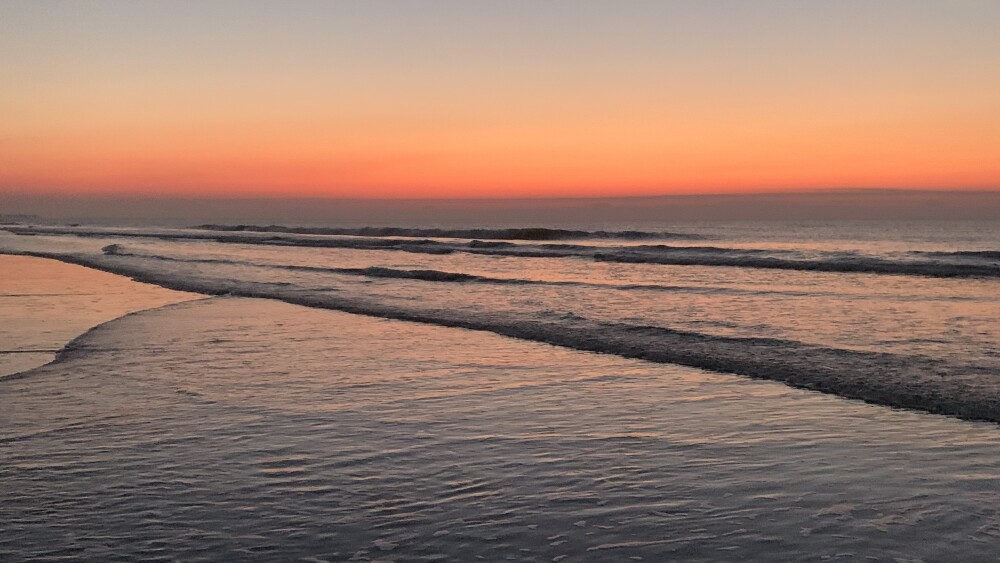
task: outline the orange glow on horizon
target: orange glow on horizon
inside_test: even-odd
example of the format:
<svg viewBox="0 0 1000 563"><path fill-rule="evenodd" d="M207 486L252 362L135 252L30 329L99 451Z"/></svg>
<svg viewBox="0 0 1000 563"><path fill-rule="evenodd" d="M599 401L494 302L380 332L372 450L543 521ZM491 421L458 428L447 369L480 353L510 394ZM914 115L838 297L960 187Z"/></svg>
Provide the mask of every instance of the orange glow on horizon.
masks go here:
<svg viewBox="0 0 1000 563"><path fill-rule="evenodd" d="M951 136L897 128L860 131L855 127L811 133L788 123L783 131L774 126L766 134L750 127L751 133L725 132L691 124L658 134L655 127L626 123L619 126L596 126L568 132L557 123L530 128L504 127L404 134L364 131L325 136L314 132L283 129L177 131L56 134L37 139L0 139L0 192L103 194L389 198L572 197L796 191L830 188L993 189L1000 187L1000 162L990 148L1000 146L998 134L971 124Z"/></svg>
<svg viewBox="0 0 1000 563"><path fill-rule="evenodd" d="M238 8L210 3L182 8L168 3L116 3L113 8L70 4L48 8L30 2L0 6L0 20L11 22L0 35L0 81L0 193L99 194L378 198L466 198L612 196L798 191L831 188L1000 189L1000 94L998 4L972 3L960 10L948 3L915 6L873 5L861 11L839 3L794 3L776 11L739 3L634 3L627 10L599 1L572 15L565 5L440 3L433 9L397 3L283 5L250 1Z"/></svg>
<svg viewBox="0 0 1000 563"><path fill-rule="evenodd" d="M821 115L757 110L719 115L710 107L685 116L653 108L643 113L622 109L597 115L539 111L520 118L504 115L459 116L427 122L377 116L349 120L335 117L270 119L248 122L207 118L200 124L168 123L137 117L116 123L112 113L104 123L62 123L45 131L28 134L37 124L12 122L26 133L0 136L0 190L54 193L364 197L369 198L543 197L655 195L659 194L780 191L854 187L986 189L1000 188L1000 159L995 158L995 147L1000 146L1000 119L985 119L989 109L942 112L917 119L899 113L848 120L845 113L857 114L856 108L832 109Z"/></svg>

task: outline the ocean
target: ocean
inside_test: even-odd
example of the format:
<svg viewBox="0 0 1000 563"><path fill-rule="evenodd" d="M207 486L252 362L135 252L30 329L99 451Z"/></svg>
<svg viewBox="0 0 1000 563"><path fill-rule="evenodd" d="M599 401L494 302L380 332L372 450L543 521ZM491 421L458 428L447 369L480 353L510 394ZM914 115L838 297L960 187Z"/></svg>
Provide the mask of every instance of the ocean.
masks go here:
<svg viewBox="0 0 1000 563"><path fill-rule="evenodd" d="M0 252L68 262L181 292L82 334L45 366L0 376L0 560L528 560L760 560L987 561L1000 552L1000 429L1000 222L860 221L576 225L540 228L452 225L405 229L203 225L198 228L8 225L0 233ZM51 299L4 299L5 318L27 318Z"/></svg>

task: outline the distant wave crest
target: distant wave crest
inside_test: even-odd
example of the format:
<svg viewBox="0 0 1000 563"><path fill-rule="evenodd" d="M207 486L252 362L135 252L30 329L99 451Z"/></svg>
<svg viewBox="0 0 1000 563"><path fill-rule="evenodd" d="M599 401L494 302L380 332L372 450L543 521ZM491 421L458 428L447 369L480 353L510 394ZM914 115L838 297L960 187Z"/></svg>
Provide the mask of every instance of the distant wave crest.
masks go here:
<svg viewBox="0 0 1000 563"><path fill-rule="evenodd" d="M483 228L463 229L381 227L361 227L355 228L339 227L303 227L276 225L230 225L204 224L192 227L196 229L227 232L262 232L319 235L331 235L377 237L449 238L470 239L543 241L551 240L596 239L621 239L625 240L672 239L701 240L704 236L694 234L658 231L657 232L630 230L620 231L594 231L561 229L538 227L489 229Z"/></svg>
<svg viewBox="0 0 1000 563"><path fill-rule="evenodd" d="M1000 250L977 250L973 251L914 251L914 254L919 254L928 256L951 257L967 257L987 259L1000 260Z"/></svg>

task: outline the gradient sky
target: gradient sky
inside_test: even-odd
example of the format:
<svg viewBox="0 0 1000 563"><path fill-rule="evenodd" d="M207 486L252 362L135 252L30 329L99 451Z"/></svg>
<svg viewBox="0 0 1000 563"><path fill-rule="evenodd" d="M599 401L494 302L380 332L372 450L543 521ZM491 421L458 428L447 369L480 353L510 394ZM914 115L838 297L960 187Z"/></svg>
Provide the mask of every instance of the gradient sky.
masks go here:
<svg viewBox="0 0 1000 563"><path fill-rule="evenodd" d="M997 0L663 1L377 1L6 1L0 2L0 193L384 197L474 197L585 196L776 191L855 187L1000 189L1000 4Z"/></svg>

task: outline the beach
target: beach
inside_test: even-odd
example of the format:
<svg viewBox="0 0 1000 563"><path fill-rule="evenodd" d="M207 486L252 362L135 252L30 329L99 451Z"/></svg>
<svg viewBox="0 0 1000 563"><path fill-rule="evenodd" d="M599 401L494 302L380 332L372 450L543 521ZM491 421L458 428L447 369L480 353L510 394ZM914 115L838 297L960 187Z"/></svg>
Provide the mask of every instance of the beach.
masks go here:
<svg viewBox="0 0 1000 563"><path fill-rule="evenodd" d="M122 277L57 261L21 256L0 255L0 327L0 378L28 370L52 361L56 353L72 340L94 326L132 312L161 306L200 296L132 282Z"/></svg>
<svg viewBox="0 0 1000 563"><path fill-rule="evenodd" d="M1000 2L466 1L97 1L0 3L0 432L0 563L225 562L827 562L944 563L1000 560Z"/></svg>

